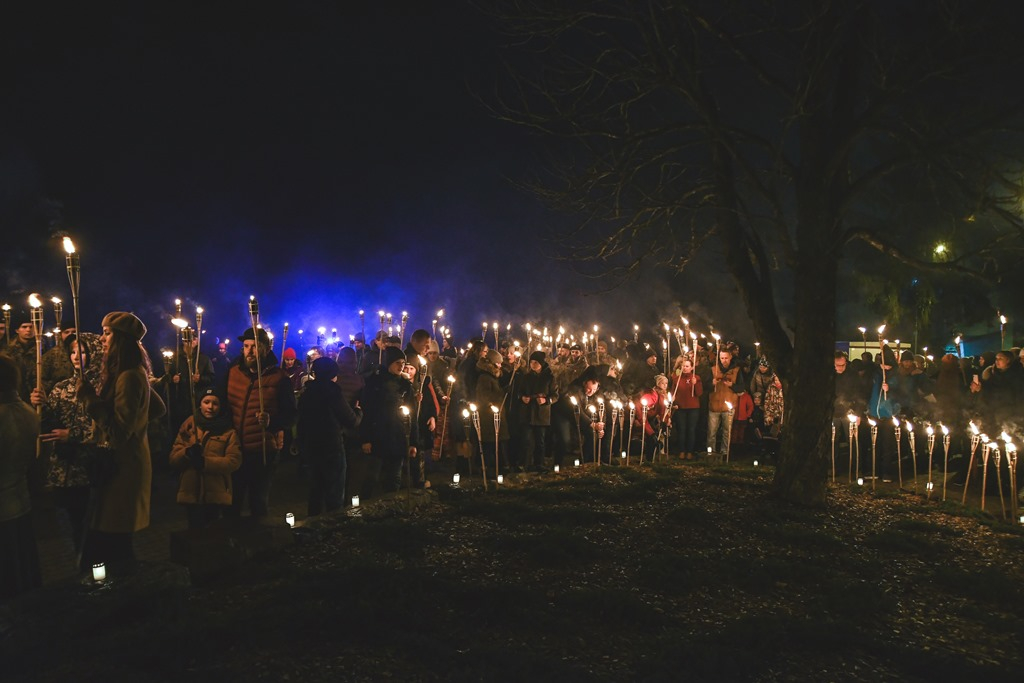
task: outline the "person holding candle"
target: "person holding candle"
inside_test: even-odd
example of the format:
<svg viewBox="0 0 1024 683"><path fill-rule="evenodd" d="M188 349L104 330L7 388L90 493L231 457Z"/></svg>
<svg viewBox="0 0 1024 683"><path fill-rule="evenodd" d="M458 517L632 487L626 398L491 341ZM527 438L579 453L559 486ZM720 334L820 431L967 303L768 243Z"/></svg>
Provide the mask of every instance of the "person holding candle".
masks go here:
<svg viewBox="0 0 1024 683"><path fill-rule="evenodd" d="M242 353L229 371L226 386L219 393L225 396L242 449L242 464L232 475L232 502L227 514L232 517L239 517L248 498L249 513L255 518L264 518L268 513L270 487L279 454L284 444L284 431L292 428L296 413L296 403L291 381L278 365L271 349L269 337L264 329L258 328L258 344L252 327L248 327L238 339L242 344Z"/></svg>
<svg viewBox="0 0 1024 683"><path fill-rule="evenodd" d="M242 456L240 442L229 414L221 410L222 401L211 386L201 393L197 414L188 417L183 423L171 448L169 459L171 466L181 472L176 501L185 506L188 528L195 529L207 526L226 512L232 501L232 474L239 468Z"/></svg>
<svg viewBox="0 0 1024 683"><path fill-rule="evenodd" d="M588 367L581 375L568 386L558 400L555 406L564 405L569 409L569 418L573 421L568 425L573 434L577 433L576 420L579 420L578 436L581 440L580 445L580 460L584 462L594 462L595 440L603 438L605 434L605 424L598 419L595 413L589 412L588 407L596 402L604 380L607 375L607 365ZM561 466L557 449L555 464ZM572 399L576 398L575 407ZM563 421L565 417L564 411L562 417Z"/></svg>
<svg viewBox="0 0 1024 683"><path fill-rule="evenodd" d="M151 390L149 383L150 361L141 341L146 333L146 326L131 312L108 313L102 320L103 361L98 394L93 394L80 389L79 396L86 404L89 415L95 419L98 445L107 452L111 467L109 476L98 484L83 552L85 566L104 562L108 576L132 574L136 568L132 539L133 533L149 526L152 469L148 438L148 421L162 416L165 409L158 395Z"/></svg>
<svg viewBox="0 0 1024 683"><path fill-rule="evenodd" d="M5 600L37 588L41 585L40 564L32 521L29 471L36 459L36 443L39 432L39 417L18 395L20 380L18 365L8 356L0 355L0 443L4 444L0 452L0 600Z"/></svg>
<svg viewBox="0 0 1024 683"><path fill-rule="evenodd" d="M700 398L703 393L703 384L700 376L695 373L692 361L685 355L676 358L670 385L673 389L672 411L670 418L673 429L672 433L673 449L682 460L692 460L696 451L697 429L700 407Z"/></svg>

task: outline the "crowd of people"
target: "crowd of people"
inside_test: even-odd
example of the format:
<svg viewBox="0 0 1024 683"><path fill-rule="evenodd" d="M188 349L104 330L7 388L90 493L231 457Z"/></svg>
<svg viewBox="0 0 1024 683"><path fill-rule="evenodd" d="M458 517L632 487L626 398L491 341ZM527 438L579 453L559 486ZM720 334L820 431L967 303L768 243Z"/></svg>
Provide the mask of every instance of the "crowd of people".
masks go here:
<svg viewBox="0 0 1024 683"><path fill-rule="evenodd" d="M457 350L448 337L417 328L406 341L383 330L367 342L362 334L352 335L349 345L333 343L275 353L272 338L258 325L241 332L239 356L231 358L224 340L208 358L193 335L183 335L155 370L142 344L147 327L130 312L112 312L103 319L101 335L64 328L56 345L38 362L33 323L19 324L0 358L0 438L6 444L0 470L0 557L5 595L39 585L39 569L29 520L33 471L66 514L82 572L101 562L111 576L134 571L132 534L148 525L153 461L160 458L179 473L177 496L189 528L201 528L222 517L266 517L275 469L282 460L296 457L308 480L308 516L342 509L357 495L364 502L384 492L429 486L428 471L450 458L459 474L497 475L560 468L576 461L616 466L660 460L728 459L737 443L771 458L785 425L783 384L767 358L743 353L734 341L685 349L667 359L648 343L562 340L539 345L479 336ZM892 421L949 425L957 454L968 451L970 416L995 436L1014 422L1024 390L1024 354L1016 349L983 354L974 360L946 354L937 363L884 345L878 354L850 360L842 351L835 352L837 438L841 448L858 447L849 457L860 472L876 466L879 479L892 479L899 443L922 436ZM870 439L849 439L867 429L870 420L878 424L877 464L867 462Z"/></svg>

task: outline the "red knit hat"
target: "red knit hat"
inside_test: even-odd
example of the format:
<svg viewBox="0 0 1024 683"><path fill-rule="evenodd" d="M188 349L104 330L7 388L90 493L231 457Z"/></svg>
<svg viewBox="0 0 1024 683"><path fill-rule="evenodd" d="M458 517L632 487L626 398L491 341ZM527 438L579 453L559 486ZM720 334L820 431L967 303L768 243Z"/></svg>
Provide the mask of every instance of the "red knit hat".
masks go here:
<svg viewBox="0 0 1024 683"><path fill-rule="evenodd" d="M288 347L283 351L282 358L283 360L292 359L296 359L297 357L296 352L294 348Z"/></svg>

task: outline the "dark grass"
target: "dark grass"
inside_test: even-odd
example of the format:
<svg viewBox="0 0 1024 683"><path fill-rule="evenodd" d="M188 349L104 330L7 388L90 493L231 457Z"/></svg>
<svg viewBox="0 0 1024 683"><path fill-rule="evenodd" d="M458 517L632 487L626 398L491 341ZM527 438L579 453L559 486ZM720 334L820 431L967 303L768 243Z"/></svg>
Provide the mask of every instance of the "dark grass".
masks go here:
<svg viewBox="0 0 1024 683"><path fill-rule="evenodd" d="M899 623L910 579L892 565L914 567L913 585L966 620L1000 632L1020 632L1024 600L1017 578L995 568L961 568L942 562L959 532L946 524L945 509L926 508L895 520L884 530L846 537L830 523L835 511L807 510L748 495L736 509L714 513L701 502L721 503L732 492L769 485L761 470L731 466L687 474L686 484L702 487L707 480L728 479L728 493L662 500L680 486L680 468L603 471L494 492L450 491L441 496L448 514L488 523L488 533L464 543L468 554L489 559L477 573L460 572L457 564L429 565L432 552L452 542L418 517L362 520L320 533L321 542L338 544L327 562L292 562L286 554L248 563L238 572L204 588L154 587L85 595L41 594L39 609L63 614L8 638L3 667L16 680L53 659L52 680L229 680L252 667L251 658L268 659L260 677L299 680L293 672L309 656L355 661L359 669L341 665L334 676L319 671L317 680L375 679L381 672L366 653L388 663L387 677L415 680L772 680L805 660L824 663L835 680L837 661L883 662L890 677L917 680L1017 680L994 664L937 647L926 653L894 636L889 625ZM602 539L639 518L647 519L611 546ZM116 667L75 671L73 662L117 662ZM1001 546L1024 538L1008 533L995 535ZM854 677L869 680L875 673L862 668ZM303 556L318 546L309 544L294 551ZM708 606L707 595L722 595Z"/></svg>

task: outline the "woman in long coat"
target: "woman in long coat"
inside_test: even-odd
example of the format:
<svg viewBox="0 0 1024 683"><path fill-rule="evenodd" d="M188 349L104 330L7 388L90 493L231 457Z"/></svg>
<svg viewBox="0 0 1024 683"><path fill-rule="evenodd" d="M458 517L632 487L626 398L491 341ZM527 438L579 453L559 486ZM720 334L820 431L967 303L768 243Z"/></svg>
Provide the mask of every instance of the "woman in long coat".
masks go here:
<svg viewBox="0 0 1024 683"><path fill-rule="evenodd" d="M100 392L89 399L89 413L95 418L98 443L108 451L105 456L110 464L106 480L93 483L98 487L84 554L91 563L104 562L109 576L130 573L136 568L131 534L149 526L151 480L152 473L147 431L148 422L164 414L164 405L151 390L149 382L150 361L141 343L147 327L130 312L111 312L101 321L104 353Z"/></svg>

